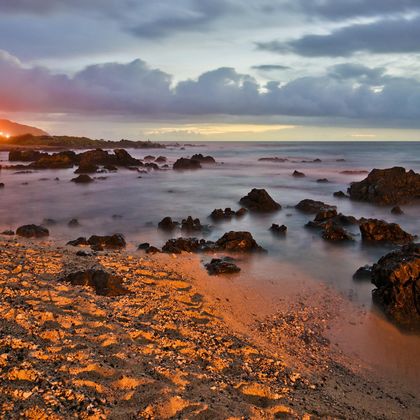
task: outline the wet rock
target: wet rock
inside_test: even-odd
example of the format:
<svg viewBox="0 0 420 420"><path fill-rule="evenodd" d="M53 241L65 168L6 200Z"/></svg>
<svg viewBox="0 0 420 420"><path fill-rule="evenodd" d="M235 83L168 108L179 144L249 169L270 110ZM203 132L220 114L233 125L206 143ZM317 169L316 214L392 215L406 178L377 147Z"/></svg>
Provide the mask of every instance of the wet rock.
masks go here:
<svg viewBox="0 0 420 420"><path fill-rule="evenodd" d="M108 273L103 270L97 270L92 269L88 270L71 273L60 279L60 281L69 283L73 285L86 286L92 287L97 295L113 297L130 294L129 290L123 287L122 278L118 276Z"/></svg>
<svg viewBox="0 0 420 420"><path fill-rule="evenodd" d="M132 157L125 149L116 149L115 148L114 153L116 160L114 164L118 166L136 166L141 164L141 160Z"/></svg>
<svg viewBox="0 0 420 420"><path fill-rule="evenodd" d="M210 214L210 218L215 221L228 220L229 220L237 214L229 208L224 209L226 210L220 209L216 209Z"/></svg>
<svg viewBox="0 0 420 420"><path fill-rule="evenodd" d="M150 246L144 251L148 254L154 254L162 252L157 248L153 246Z"/></svg>
<svg viewBox="0 0 420 420"><path fill-rule="evenodd" d="M259 158L258 161L266 161L270 162L283 163L288 161L288 159L287 158L273 157L262 157L264 158Z"/></svg>
<svg viewBox="0 0 420 420"><path fill-rule="evenodd" d="M106 164L108 165L104 165L104 169L110 172L114 172L118 171L118 170L117 166L110 164Z"/></svg>
<svg viewBox="0 0 420 420"><path fill-rule="evenodd" d="M11 230L6 230L0 233L3 235L8 236L14 236L15 234L15 232Z"/></svg>
<svg viewBox="0 0 420 420"><path fill-rule="evenodd" d="M352 241L354 240L352 236L342 227L336 223L332 221L327 221L329 222L326 222L323 228L322 238L325 240L330 241Z"/></svg>
<svg viewBox="0 0 420 420"><path fill-rule="evenodd" d="M87 241L91 248L95 250L114 249L118 249L125 248L126 242L122 234L116 234L103 236L94 235L90 237Z"/></svg>
<svg viewBox="0 0 420 420"><path fill-rule="evenodd" d="M344 170L340 172L340 174L349 175L356 175L365 174L369 172L365 170L364 170Z"/></svg>
<svg viewBox="0 0 420 420"><path fill-rule="evenodd" d="M253 212L271 212L276 211L281 209L281 205L273 200L270 196L265 189L256 189L254 188L245 196L240 199L240 204L247 208Z"/></svg>
<svg viewBox="0 0 420 420"><path fill-rule="evenodd" d="M210 275L231 274L240 272L241 269L234 263L232 258L228 257L222 258L216 258L212 259L210 263L204 264L207 270Z"/></svg>
<svg viewBox="0 0 420 420"><path fill-rule="evenodd" d="M150 244L148 243L143 243L139 244L137 249L140 250L147 250L150 246Z"/></svg>
<svg viewBox="0 0 420 420"><path fill-rule="evenodd" d="M367 178L359 182L355 182L351 184L348 190L351 199L361 201L366 201L380 205L395 205L407 203L417 198L420 198L420 175L411 170L407 171L401 167L395 167L387 169L375 169L370 172Z"/></svg>
<svg viewBox="0 0 420 420"><path fill-rule="evenodd" d="M39 169L60 169L71 168L75 165L76 161L76 153L69 151L65 151L49 155L47 154L42 156L42 157L29 165L30 168Z"/></svg>
<svg viewBox="0 0 420 420"><path fill-rule="evenodd" d="M162 248L162 252L173 253L178 254L182 252L190 252L194 253L198 252L211 250L214 246L213 242L203 240L203 239L199 240L196 238L185 238L179 237L181 238L172 239L168 240Z"/></svg>
<svg viewBox="0 0 420 420"><path fill-rule="evenodd" d="M340 190L341 191L337 191L333 193L333 196L337 198L349 198L349 196L344 193L344 192Z"/></svg>
<svg viewBox="0 0 420 420"><path fill-rule="evenodd" d="M250 232L246 232L242 231L238 232L234 231L230 231L217 240L215 245L217 249L238 253L261 252L266 252L261 246L259 246L252 236Z"/></svg>
<svg viewBox="0 0 420 420"><path fill-rule="evenodd" d="M334 208L322 208L316 215L314 221L317 222L323 222L333 218L337 216L337 210Z"/></svg>
<svg viewBox="0 0 420 420"><path fill-rule="evenodd" d="M201 163L210 164L214 164L216 163L215 159L211 156L204 156L201 154L195 154L190 158L193 160L199 161Z"/></svg>
<svg viewBox="0 0 420 420"><path fill-rule="evenodd" d="M305 177L306 175L302 172L295 170L292 175L292 176L297 177Z"/></svg>
<svg viewBox="0 0 420 420"><path fill-rule="evenodd" d="M353 274L353 279L357 281L363 281L368 280L370 281L372 277L372 266L366 265L361 267Z"/></svg>
<svg viewBox="0 0 420 420"><path fill-rule="evenodd" d="M89 244L86 238L84 237L80 237L74 240L70 240L72 241L67 242L67 245L74 246L88 246Z"/></svg>
<svg viewBox="0 0 420 420"><path fill-rule="evenodd" d="M201 163L197 160L190 159L186 158L180 158L174 163L173 168L175 170L193 170L200 169L201 167Z"/></svg>
<svg viewBox="0 0 420 420"><path fill-rule="evenodd" d="M72 179L71 178L71 182L77 183L81 183L84 184L94 182L93 178L86 174L82 174L77 177Z"/></svg>
<svg viewBox="0 0 420 420"><path fill-rule="evenodd" d="M149 155L148 155L144 157L144 160L148 161L152 161L155 160L155 156Z"/></svg>
<svg viewBox="0 0 420 420"><path fill-rule="evenodd" d="M38 151L32 150L13 150L9 152L9 161L17 161L32 162L36 161L42 157L49 155L46 153L42 153Z"/></svg>
<svg viewBox="0 0 420 420"><path fill-rule="evenodd" d="M20 227L16 230L16 235L28 238L39 238L49 236L49 230L44 227L33 224L29 224L31 225L24 225Z"/></svg>
<svg viewBox="0 0 420 420"><path fill-rule="evenodd" d="M171 217L164 217L158 224L158 228L162 230L168 231L172 231L176 229L178 227L178 223L173 221Z"/></svg>
<svg viewBox="0 0 420 420"><path fill-rule="evenodd" d="M354 225L359 224L359 219L355 218L357 217L345 215L341 213L338 214L338 215L334 217L334 221L342 225Z"/></svg>
<svg viewBox="0 0 420 420"><path fill-rule="evenodd" d="M395 215L400 215L404 214L403 210L399 206L395 206L391 209L391 213Z"/></svg>
<svg viewBox="0 0 420 420"><path fill-rule="evenodd" d="M319 183L327 183L330 181L326 178L320 178L319 180L318 178L316 182Z"/></svg>
<svg viewBox="0 0 420 420"><path fill-rule="evenodd" d="M269 229L273 234L278 235L284 236L286 234L287 230L287 226L283 225L273 224L272 225Z"/></svg>
<svg viewBox="0 0 420 420"><path fill-rule="evenodd" d="M52 226L57 224L57 221L53 219L49 218L45 218L45 220L44 218L41 224L43 226Z"/></svg>
<svg viewBox="0 0 420 420"><path fill-rule="evenodd" d="M381 307L387 316L403 329L420 331L420 244L409 244L382 257L372 268L372 283L377 287L372 293L374 302Z"/></svg>
<svg viewBox="0 0 420 420"><path fill-rule="evenodd" d="M90 163L83 163L82 165L81 163L74 173L77 174L85 174L94 173L98 172L98 168L99 169L97 165Z"/></svg>
<svg viewBox="0 0 420 420"><path fill-rule="evenodd" d="M71 227L76 227L80 226L80 224L78 220L79 219L74 219L76 218L72 219L68 222L68 226Z"/></svg>
<svg viewBox="0 0 420 420"><path fill-rule="evenodd" d="M198 218L194 219L190 216L188 216L187 219L183 219L181 223L181 230L188 232L197 232L202 231L204 227L203 226Z"/></svg>
<svg viewBox="0 0 420 420"><path fill-rule="evenodd" d="M414 236L404 231L398 224L394 223L388 223L382 220L376 219L364 219L360 224L360 231L362 236L362 240L368 242L387 242L400 244L404 244L413 241Z"/></svg>
<svg viewBox="0 0 420 420"><path fill-rule="evenodd" d="M156 161L154 162L159 163L165 163L167 162L167 158L163 156L160 156L154 160Z"/></svg>
<svg viewBox="0 0 420 420"><path fill-rule="evenodd" d="M326 208L333 209L337 206L333 206L320 201L317 201L309 199L305 199L301 201L294 207L297 209L305 213L315 214L322 210Z"/></svg>
<svg viewBox="0 0 420 420"><path fill-rule="evenodd" d="M236 217L240 218L246 215L248 211L246 208L243 207L241 208L237 211L236 212Z"/></svg>

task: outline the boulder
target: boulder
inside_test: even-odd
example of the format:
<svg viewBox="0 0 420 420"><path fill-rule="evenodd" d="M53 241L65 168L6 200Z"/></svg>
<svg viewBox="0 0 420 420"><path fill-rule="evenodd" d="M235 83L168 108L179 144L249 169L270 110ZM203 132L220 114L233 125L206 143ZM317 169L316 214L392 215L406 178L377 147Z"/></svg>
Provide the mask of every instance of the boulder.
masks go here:
<svg viewBox="0 0 420 420"><path fill-rule="evenodd" d="M172 231L176 229L178 227L178 223L173 221L171 217L164 217L158 224L158 228L162 230L168 231Z"/></svg>
<svg viewBox="0 0 420 420"><path fill-rule="evenodd" d="M320 178L319 180L318 178L316 182L319 183L329 183L329 180L326 178Z"/></svg>
<svg viewBox="0 0 420 420"><path fill-rule="evenodd" d="M103 270L90 269L83 271L79 271L71 273L60 279L60 281L69 283L73 285L87 286L92 287L97 295L112 297L130 294L130 291L123 287L121 277L108 273Z"/></svg>
<svg viewBox="0 0 420 420"><path fill-rule="evenodd" d="M49 236L49 230L44 227L33 224L29 224L31 225L24 225L19 227L16 231L16 235L28 238L38 238L45 237Z"/></svg>
<svg viewBox="0 0 420 420"><path fill-rule="evenodd" d="M132 157L125 149L116 149L115 148L114 153L116 159L115 161L115 165L120 166L137 166L141 164L141 160Z"/></svg>
<svg viewBox="0 0 420 420"><path fill-rule="evenodd" d="M391 213L395 215L400 215L404 214L403 210L399 206L395 206L391 209Z"/></svg>
<svg viewBox="0 0 420 420"><path fill-rule="evenodd" d="M49 155L46 153L42 153L38 151L32 150L13 150L9 152L9 161L16 161L33 162L39 160L41 157Z"/></svg>
<svg viewBox="0 0 420 420"><path fill-rule="evenodd" d="M239 253L262 252L266 251L260 246L259 246L252 236L250 232L239 232L231 231L226 233L220 238L216 241L215 245L217 249L232 252Z"/></svg>
<svg viewBox="0 0 420 420"><path fill-rule="evenodd" d="M76 153L69 151L65 151L49 155L47 154L42 156L42 157L29 165L30 168L39 169L60 169L71 168L75 165L76 161Z"/></svg>
<svg viewBox="0 0 420 420"><path fill-rule="evenodd" d="M372 293L374 302L384 311L386 315L400 327L404 329L420 332L420 244L409 244L382 257L372 268L372 283L377 287Z"/></svg>
<svg viewBox="0 0 420 420"><path fill-rule="evenodd" d="M353 279L357 281L363 281L368 280L370 281L372 277L372 266L366 265L361 267L353 274Z"/></svg>
<svg viewBox="0 0 420 420"><path fill-rule="evenodd" d="M323 231L322 236L323 239L329 241L352 241L354 240L352 236L342 227L336 223L332 221L328 221L323 227Z"/></svg>
<svg viewBox="0 0 420 420"><path fill-rule="evenodd" d="M4 188L5 186L5 184L4 183L0 183L0 188Z"/></svg>
<svg viewBox="0 0 420 420"><path fill-rule="evenodd" d="M149 246L145 251L147 254L154 254L162 252L157 248L153 246Z"/></svg>
<svg viewBox="0 0 420 420"><path fill-rule="evenodd" d="M97 165L90 163L81 163L74 173L77 174L83 174L96 173L98 170L99 169Z"/></svg>
<svg viewBox="0 0 420 420"><path fill-rule="evenodd" d="M199 161L201 163L210 164L214 164L216 163L215 159L211 156L204 156L201 154L195 154L190 158L193 160Z"/></svg>
<svg viewBox="0 0 420 420"><path fill-rule="evenodd" d="M276 211L281 209L281 205L273 200L270 196L265 189L258 189L254 188L245 196L240 199L240 204L247 208L253 212L271 212Z"/></svg>
<svg viewBox="0 0 420 420"><path fill-rule="evenodd" d="M284 225L272 224L272 225L269 229L273 234L278 235L284 236L285 235L287 231L287 227Z"/></svg>
<svg viewBox="0 0 420 420"><path fill-rule="evenodd" d="M402 167L395 167L386 169L373 169L366 178L360 182L353 182L348 189L349 194L351 199L361 201L365 201L380 205L396 205L406 203L420 197L420 175L411 170L407 171Z"/></svg>
<svg viewBox="0 0 420 420"><path fill-rule="evenodd" d="M67 242L67 245L74 246L79 246L83 245L84 246L88 246L89 244L86 238L84 237L80 237L76 239L71 241Z"/></svg>
<svg viewBox="0 0 420 420"><path fill-rule="evenodd" d="M68 222L68 226L71 227L76 227L80 226L80 224L78 220L79 219L74 219L76 218L72 219Z"/></svg>
<svg viewBox="0 0 420 420"><path fill-rule="evenodd" d="M14 236L15 234L15 232L11 230L6 230L0 233L3 235L8 236Z"/></svg>
<svg viewBox="0 0 420 420"><path fill-rule="evenodd" d="M210 263L204 264L207 270L210 275L231 274L240 272L241 269L234 263L232 258L228 257L222 258L216 258L212 259Z"/></svg>
<svg viewBox="0 0 420 420"><path fill-rule="evenodd" d="M363 219L360 224L360 231L362 236L362 240L368 242L387 242L399 244L405 244L414 240L414 236L404 231L398 224L394 223L388 223L382 220L376 219Z"/></svg>
<svg viewBox="0 0 420 420"><path fill-rule="evenodd" d="M185 238L179 237L181 238L172 239L168 240L162 248L162 252L178 254L182 252L194 252L192 253L211 250L214 246L213 242L203 240L203 239L199 240L196 238Z"/></svg>
<svg viewBox="0 0 420 420"><path fill-rule="evenodd" d="M126 242L122 234L115 234L111 235L101 236L95 235L91 236L87 241L91 248L95 250L114 249L118 249L125 248Z"/></svg>
<svg viewBox="0 0 420 420"><path fill-rule="evenodd" d="M294 177L303 177L307 176L302 172L298 172L300 171L295 170L292 175Z"/></svg>
<svg viewBox="0 0 420 420"><path fill-rule="evenodd" d="M202 226L200 221L198 218L194 219L190 216L188 216L187 219L183 219L181 223L181 230L188 232L198 232L203 230L204 226Z"/></svg>
<svg viewBox="0 0 420 420"><path fill-rule="evenodd" d="M337 211L335 208L331 208L325 207L327 208L322 208L316 215L314 221L317 222L323 222L333 218L337 216Z"/></svg>
<svg viewBox="0 0 420 420"><path fill-rule="evenodd" d="M165 163L167 162L167 158L163 156L160 156L156 158L155 161L157 163Z"/></svg>
<svg viewBox="0 0 420 420"><path fill-rule="evenodd" d="M148 155L144 157L144 160L148 161L152 161L155 160L155 156L151 155Z"/></svg>
<svg viewBox="0 0 420 420"><path fill-rule="evenodd" d="M142 243L138 245L137 249L140 250L146 250L150 247L150 243Z"/></svg>
<svg viewBox="0 0 420 420"><path fill-rule="evenodd" d="M186 158L179 158L173 165L173 169L176 170L193 170L200 169L201 165L199 161L197 160L190 159Z"/></svg>
<svg viewBox="0 0 420 420"><path fill-rule="evenodd" d="M215 221L228 220L232 219L234 217L240 217L244 214L246 213L246 209L243 208L235 212L230 208L225 208L224 210L222 209L216 209L210 214L210 218Z"/></svg>
<svg viewBox="0 0 420 420"><path fill-rule="evenodd" d="M341 191L337 191L333 193L333 196L337 198L349 198L349 196L344 193L344 192L340 190Z"/></svg>
<svg viewBox="0 0 420 420"><path fill-rule="evenodd" d="M94 182L93 178L86 174L82 174L77 177L72 179L71 178L71 182L85 184L89 183Z"/></svg>
<svg viewBox="0 0 420 420"><path fill-rule="evenodd" d="M320 201L317 201L309 199L305 199L301 201L294 207L297 209L305 213L315 214L322 210L327 208L330 209L336 209L336 206L333 206Z"/></svg>

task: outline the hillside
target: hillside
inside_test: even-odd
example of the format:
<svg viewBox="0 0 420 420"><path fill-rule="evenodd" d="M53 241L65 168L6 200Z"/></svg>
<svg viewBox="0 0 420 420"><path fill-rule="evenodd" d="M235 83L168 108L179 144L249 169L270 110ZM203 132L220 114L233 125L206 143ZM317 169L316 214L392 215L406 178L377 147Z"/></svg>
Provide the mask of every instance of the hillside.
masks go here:
<svg viewBox="0 0 420 420"><path fill-rule="evenodd" d="M7 136L13 137L14 136L19 136L23 135L30 134L34 136L38 136L47 135L48 133L38 128L26 125L21 124L8 120L4 119L0 119L0 132Z"/></svg>

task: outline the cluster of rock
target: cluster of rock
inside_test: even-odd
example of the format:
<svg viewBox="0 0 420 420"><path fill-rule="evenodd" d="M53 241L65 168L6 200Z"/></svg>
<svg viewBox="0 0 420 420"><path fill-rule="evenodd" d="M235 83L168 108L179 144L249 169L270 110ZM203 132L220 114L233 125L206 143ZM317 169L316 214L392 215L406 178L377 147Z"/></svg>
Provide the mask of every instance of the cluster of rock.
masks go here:
<svg viewBox="0 0 420 420"><path fill-rule="evenodd" d="M69 241L66 245L77 246L90 246L93 250L97 251L108 250L114 250L121 249L126 247L126 242L124 236L121 234L113 234L104 236L92 235L88 240L84 237L80 237L75 240Z"/></svg>
<svg viewBox="0 0 420 420"><path fill-rule="evenodd" d="M247 209L246 209L242 207L238 211L234 211L230 208L221 209L217 209L213 210L209 217L214 221L230 220L233 218L238 218L242 217L247 213Z"/></svg>
<svg viewBox="0 0 420 420"><path fill-rule="evenodd" d="M158 224L158 228L165 231L170 232L180 227L182 231L189 232L198 232L209 231L210 227L207 225L202 225L198 218L193 218L192 216L188 216L187 218L182 220L181 223L175 221L169 216L162 219Z"/></svg>
<svg viewBox="0 0 420 420"><path fill-rule="evenodd" d="M406 203L420 197L420 175L411 170L407 171L401 167L395 167L386 169L373 169L366 178L360 182L353 182L348 189L349 194L351 199L361 201L365 201L381 205L394 205Z"/></svg>
<svg viewBox="0 0 420 420"><path fill-rule="evenodd" d="M207 270L210 275L231 274L237 273L241 271L240 267L239 267L234 263L234 259L230 257L225 257L221 258L213 258L210 263L204 264Z"/></svg>
<svg viewBox="0 0 420 420"><path fill-rule="evenodd" d="M384 242L400 244L404 244L412 242L414 239L416 237L404 231L398 224L394 223L388 223L382 220L376 219L361 219L360 226L360 231L362 236L362 240L368 242Z"/></svg>
<svg viewBox="0 0 420 420"><path fill-rule="evenodd" d="M265 189L258 189L254 188L245 196L240 199L239 203L245 207L252 212L259 212L264 213L277 211L281 209L281 205L273 200L271 196L267 192Z"/></svg>
<svg viewBox="0 0 420 420"><path fill-rule="evenodd" d="M210 156L204 156L201 154L196 154L189 158L179 158L173 165L173 170L192 170L201 169L203 164L215 164L216 162L214 158Z"/></svg>
<svg viewBox="0 0 420 420"><path fill-rule="evenodd" d="M273 223L271 227L269 229L273 234L279 236L283 236L286 234L287 230L287 227L288 226L275 224Z"/></svg>
<svg viewBox="0 0 420 420"><path fill-rule="evenodd" d="M30 225L24 225L19 227L16 231L16 235L27 238L40 238L49 236L49 230L45 227L33 224L28 224Z"/></svg>

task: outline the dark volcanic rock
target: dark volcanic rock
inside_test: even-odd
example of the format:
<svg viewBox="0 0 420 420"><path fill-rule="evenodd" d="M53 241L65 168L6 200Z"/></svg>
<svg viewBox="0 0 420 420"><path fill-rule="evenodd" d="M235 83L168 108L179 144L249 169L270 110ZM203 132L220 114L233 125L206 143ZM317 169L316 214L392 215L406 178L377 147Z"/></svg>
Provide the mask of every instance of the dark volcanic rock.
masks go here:
<svg viewBox="0 0 420 420"><path fill-rule="evenodd" d="M42 157L29 165L30 168L39 169L60 169L71 168L75 165L76 161L76 153L69 151L65 151L49 155L47 154L42 156Z"/></svg>
<svg viewBox="0 0 420 420"><path fill-rule="evenodd" d="M167 158L163 156L160 156L154 160L156 161L154 162L159 163L165 163L167 162Z"/></svg>
<svg viewBox="0 0 420 420"><path fill-rule="evenodd" d="M224 210L222 209L216 209L210 214L210 218L215 221L228 220L232 219L234 217L243 217L247 212L246 208L242 208L235 212L230 208L225 208Z"/></svg>
<svg viewBox="0 0 420 420"><path fill-rule="evenodd" d="M28 238L37 238L49 236L49 230L43 227L32 224L30 225L26 225L19 227L16 231L16 235Z"/></svg>
<svg viewBox="0 0 420 420"><path fill-rule="evenodd" d="M292 175L292 176L297 177L303 177L307 176L302 172L298 172L300 171L295 170Z"/></svg>
<svg viewBox="0 0 420 420"><path fill-rule="evenodd" d="M114 249L118 249L125 248L126 242L122 234L116 234L112 235L102 236L95 235L91 236L87 241L91 248L95 250Z"/></svg>
<svg viewBox="0 0 420 420"><path fill-rule="evenodd" d="M272 225L269 229L273 234L278 235L285 235L287 231L287 227L284 225L272 224Z"/></svg>
<svg viewBox="0 0 420 420"><path fill-rule="evenodd" d="M372 273L372 283L377 287L373 292L373 301L380 306L388 317L394 321L399 326L405 329L411 330L420 331L420 244L409 244L384 256L373 266Z"/></svg>
<svg viewBox="0 0 420 420"><path fill-rule="evenodd" d="M140 250L147 250L150 246L150 244L148 243L143 243L139 244L137 249Z"/></svg>
<svg viewBox="0 0 420 420"><path fill-rule="evenodd" d="M255 189L255 188L250 191L247 196L241 198L239 203L251 211L256 212L271 212L276 211L281 209L281 205L273 200L270 196L265 189Z"/></svg>
<svg viewBox="0 0 420 420"><path fill-rule="evenodd" d="M314 221L317 222L323 222L328 220L337 216L337 212L335 208L322 208L316 215Z"/></svg>
<svg viewBox="0 0 420 420"><path fill-rule="evenodd" d="M240 272L241 269L234 263L232 258L228 257L218 258L212 259L210 263L204 264L207 270L210 275L231 274Z"/></svg>
<svg viewBox="0 0 420 420"><path fill-rule="evenodd" d="M387 169L375 169L370 172L367 178L359 182L355 182L351 184L348 190L351 199L371 202L380 205L394 205L406 203L420 197L420 175L411 170L407 171L401 167L395 167Z"/></svg>
<svg viewBox="0 0 420 420"><path fill-rule="evenodd" d="M15 232L11 230L6 230L0 233L3 235L10 236L14 236L15 234Z"/></svg>
<svg viewBox="0 0 420 420"><path fill-rule="evenodd" d="M162 252L157 248L153 246L149 246L145 251L147 254L154 254Z"/></svg>
<svg viewBox="0 0 420 420"><path fill-rule="evenodd" d="M158 224L159 229L161 229L167 231L171 231L177 228L178 227L178 223L173 221L171 217L166 217L162 219Z"/></svg>
<svg viewBox="0 0 420 420"><path fill-rule="evenodd" d="M60 281L69 283L73 285L87 286L92 287L97 295L112 297L126 295L131 292L122 286L122 278L118 276L113 275L102 270L98 270L90 269L90 270L74 272L60 279Z"/></svg>
<svg viewBox="0 0 420 420"><path fill-rule="evenodd" d="M349 198L348 194L347 196L343 191L337 191L333 193L333 196L337 198Z"/></svg>
<svg viewBox="0 0 420 420"><path fill-rule="evenodd" d="M83 184L94 182L93 178L86 174L82 174L77 177L72 179L71 178L71 182L78 183L85 183Z"/></svg>
<svg viewBox="0 0 420 420"><path fill-rule="evenodd" d="M362 281L369 280L369 282L372 278L372 266L366 265L364 266L359 268L353 275L353 279L357 281Z"/></svg>
<svg viewBox="0 0 420 420"><path fill-rule="evenodd" d="M194 219L190 216L188 216L187 219L183 219L181 223L181 230L188 232L198 232L203 230L204 226L203 226L198 218Z"/></svg>
<svg viewBox="0 0 420 420"><path fill-rule="evenodd" d="M96 173L98 170L99 169L97 165L90 163L81 163L78 168L74 173L77 174L83 174Z"/></svg>
<svg viewBox="0 0 420 420"><path fill-rule="evenodd" d="M215 164L216 163L215 159L211 156L204 156L201 154L195 154L190 158L193 160L199 161L201 163L211 164Z"/></svg>
<svg viewBox="0 0 420 420"><path fill-rule="evenodd" d="M374 219L363 219L360 224L360 230L362 237L362 241L375 242L387 242L400 244L404 244L413 241L414 237L410 234L404 231L398 224L394 223L388 223L382 220Z"/></svg>
<svg viewBox="0 0 420 420"><path fill-rule="evenodd" d="M174 163L173 168L175 170L191 170L200 169L201 165L199 161L197 160L190 159L184 158L180 158Z"/></svg>
<svg viewBox="0 0 420 420"><path fill-rule="evenodd" d="M215 245L217 249L232 252L244 253L255 252L266 252L263 248L256 243L250 232L240 232L230 231L217 240Z"/></svg>
<svg viewBox="0 0 420 420"><path fill-rule="evenodd" d="M297 209L301 211L306 213L315 214L322 210L327 208L330 209L334 209L337 207L322 202L309 199L305 199L301 201L294 207Z"/></svg>
<svg viewBox="0 0 420 420"><path fill-rule="evenodd" d="M316 182L319 183L327 183L330 181L326 178L320 178L319 180L318 178Z"/></svg>
<svg viewBox="0 0 420 420"><path fill-rule="evenodd" d="M192 253L211 250L214 246L213 242L203 240L203 239L199 240L196 238L185 238L179 237L181 238L172 239L168 240L162 248L162 252L173 253L178 254L182 252L194 252Z"/></svg>
<svg viewBox="0 0 420 420"><path fill-rule="evenodd" d="M80 237L76 239L71 241L67 242L67 245L74 246L79 246L83 245L88 246L89 244L86 238L84 237Z"/></svg>
<svg viewBox="0 0 420 420"><path fill-rule="evenodd" d="M152 161L155 160L155 156L151 155L148 155L144 157L144 160L148 161Z"/></svg>
<svg viewBox="0 0 420 420"><path fill-rule="evenodd" d="M114 153L116 159L114 163L118 166L136 166L141 164L141 161L137 159L132 157L125 149L116 149L115 148ZM112 161L108 163L112 164Z"/></svg>
<svg viewBox="0 0 420 420"><path fill-rule="evenodd" d="M324 226L323 235L322 233L322 238L329 241L352 241L353 237L342 227L336 223L332 221L328 221Z"/></svg>
<svg viewBox="0 0 420 420"><path fill-rule="evenodd" d="M403 210L399 206L395 206L391 209L391 213L395 215L400 215L404 214Z"/></svg>

